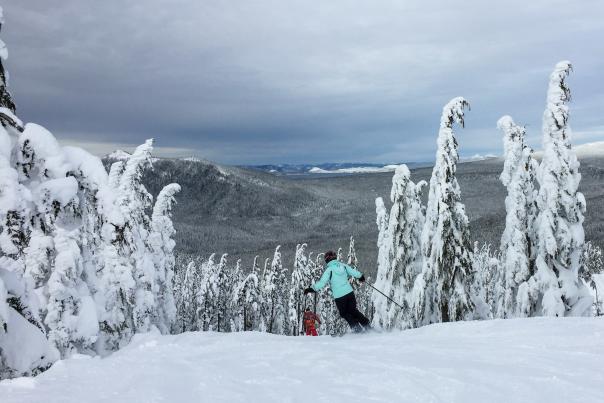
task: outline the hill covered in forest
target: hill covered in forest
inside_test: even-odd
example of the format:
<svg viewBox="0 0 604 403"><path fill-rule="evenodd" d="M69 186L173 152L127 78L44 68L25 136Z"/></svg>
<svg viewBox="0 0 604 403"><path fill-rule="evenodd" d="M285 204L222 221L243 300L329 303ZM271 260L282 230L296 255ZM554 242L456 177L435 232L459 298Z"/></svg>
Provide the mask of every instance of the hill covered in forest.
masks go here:
<svg viewBox="0 0 604 403"><path fill-rule="evenodd" d="M347 248L349 237L354 235L360 264L369 272L373 272L377 255L377 227L375 223L375 198L382 196L388 205L392 176L392 172L339 175L313 175L293 176L277 175L253 169L225 166L197 159L156 159L153 171L146 172L144 180L152 194L157 193L164 183L177 182L183 187L173 214L176 230L177 251L181 255L198 255L207 256L212 253L228 253L233 258L242 258L248 266L255 255L266 257L272 256L275 246L281 244L286 266L292 261L296 243L307 242L311 251L321 252L327 249ZM506 190L498 179L504 165L501 159L494 158L462 163L458 167L458 179L470 221L472 239L480 244L490 243L498 247L504 227ZM604 190L601 185L604 175L604 155L580 148L582 178L580 189L588 201L585 221L586 239L602 245L604 241ZM430 180L431 166L411 169L413 181Z"/></svg>

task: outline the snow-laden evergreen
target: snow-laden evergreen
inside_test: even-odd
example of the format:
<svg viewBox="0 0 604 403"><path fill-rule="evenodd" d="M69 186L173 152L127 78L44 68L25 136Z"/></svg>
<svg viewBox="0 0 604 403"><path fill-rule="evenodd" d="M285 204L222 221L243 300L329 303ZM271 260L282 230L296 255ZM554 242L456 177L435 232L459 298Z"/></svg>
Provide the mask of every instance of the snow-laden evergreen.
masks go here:
<svg viewBox="0 0 604 403"><path fill-rule="evenodd" d="M504 156L504 167L500 179L503 184L507 188L506 207L506 223L504 232L501 239L501 269L497 279L496 292L496 316L502 318L521 316L529 316L533 313L519 307L518 292L521 287L526 287L526 283L535 272L535 246L536 238L534 225L537 214L535 182L537 164L533 157L533 150L526 144L524 127L516 125L510 116L503 116L497 123L498 128L503 132Z"/></svg>
<svg viewBox="0 0 604 403"><path fill-rule="evenodd" d="M357 265L357 260L355 244L354 238L352 235L350 238L349 249L347 257L347 264L351 266L356 267Z"/></svg>
<svg viewBox="0 0 604 403"><path fill-rule="evenodd" d="M374 292L372 296L375 307L373 324L386 329L395 328L407 328L413 326L409 298L417 275L421 272L422 262L420 237L424 222L424 213L421 201L421 192L425 184L424 180L417 184L413 183L410 178L410 172L406 165L400 165L396 170L392 180L391 198L392 206L387 221L384 216L385 210L382 200L376 201L377 221L379 227L387 223L387 228L379 228L379 236L383 239L378 241L380 252L376 287L391 298L395 303L393 303L378 292ZM383 241L390 244L382 246ZM382 253L389 253L385 258Z"/></svg>
<svg viewBox="0 0 604 403"><path fill-rule="evenodd" d="M163 188L159 193L153 209L149 242L153 255L155 279L153 288L157 310L156 318L153 322L163 334L169 333L172 324L176 318L176 309L173 291L173 282L175 261L174 254L175 242L172 238L176 233L171 218L171 211L175 200L175 196L181 189L180 185L173 183Z"/></svg>
<svg viewBox="0 0 604 403"><path fill-rule="evenodd" d="M216 310L219 308L217 303L219 290L218 279L217 266L215 262L215 254L211 254L209 259L201 264L201 273L197 276L190 277L200 285L196 289L195 306L196 310L194 316L196 319L196 325L192 330L213 330L213 321L216 316Z"/></svg>
<svg viewBox="0 0 604 403"><path fill-rule="evenodd" d="M375 287L387 295L390 294L391 283L389 283L390 261L390 249L392 245L388 228L388 212L381 197L375 199L376 211L376 222L378 229L378 235L377 246L378 250L377 269ZM376 292L372 294L372 300L375 313L372 322L373 326L381 327L385 327L388 322L386 315L388 308L388 301L380 294Z"/></svg>
<svg viewBox="0 0 604 403"><path fill-rule="evenodd" d="M127 343L135 331L147 331L157 325L164 333L169 330L175 317L171 275L174 265L172 237L174 233L169 211L177 185L172 185L159 195L161 200L154 208L153 223L147 215L152 199L141 183L142 171L150 167L151 139L128 159L113 166L109 175L98 158L77 147L62 147L48 130L31 122L24 126L15 114L16 109L8 90L3 62L7 55L5 45L0 42L0 203L0 378L34 374L45 369L58 358L78 353L94 354L114 350Z"/></svg>
<svg viewBox="0 0 604 403"><path fill-rule="evenodd" d="M198 323L197 315L198 313L198 290L200 286L200 279L198 275L198 269L195 261L189 261L185 269L181 275L177 277L178 280L175 285L174 290L176 297L177 319L174 324L174 328L175 332L183 332L193 330Z"/></svg>
<svg viewBox="0 0 604 403"><path fill-rule="evenodd" d="M464 206L461 202L461 193L456 177L457 163L459 159L458 144L453 132L453 123L464 125L464 109L469 105L465 99L459 97L453 99L443 108L437 144L436 160L430 183L428 203L422 237L423 268L415 284L413 294L413 320L419 325L468 319L473 315L474 305L469 288L472 281L472 248L469 232L469 225Z"/></svg>
<svg viewBox="0 0 604 403"><path fill-rule="evenodd" d="M586 242L584 249L584 268L580 273L580 278L590 287L593 292L593 316L600 316L604 315L604 304L602 298L602 289L600 288L604 283L602 276L604 272L604 256L601 248L591 242ZM600 282L596 281L598 276L601 280Z"/></svg>
<svg viewBox="0 0 604 403"><path fill-rule="evenodd" d="M259 330L260 326L259 319L261 302L260 289L260 278L259 273L260 269L258 263L259 256L255 256L252 268L247 276L243 277L242 281L236 285L234 292L233 301L236 308L236 312L234 321L236 324L236 329L241 331L254 330Z"/></svg>
<svg viewBox="0 0 604 403"><path fill-rule="evenodd" d="M229 315L228 313L230 331L236 332L243 331L245 320L244 309L245 305L239 299L237 293L240 284L242 284L245 278L242 268L242 264L241 259L238 259L236 263L235 268L232 274L229 278L229 289L230 291L228 305Z"/></svg>
<svg viewBox="0 0 604 403"><path fill-rule="evenodd" d="M587 315L591 310L591 297L583 283L579 281L578 275L583 265L584 233L583 224L586 205L584 195L577 190L581 179L578 161L571 144L571 131L568 124L569 112L567 104L570 99L570 90L565 80L573 67L567 60L558 63L550 76L547 98L547 105L543 117L543 158L538 170L539 193L537 201L539 212L536 222L537 242L536 271L532 278L519 289L520 310L526 315L565 316L570 315Z"/></svg>
<svg viewBox="0 0 604 403"><path fill-rule="evenodd" d="M474 245L473 262L472 264L474 271L473 281L471 285L471 291L474 296L475 308L475 316L484 319L489 319L496 317L497 301L497 291L501 280L497 278L501 272L501 263L499 257L499 253L497 249L492 249L490 244L484 244L480 247L476 241Z"/></svg>
<svg viewBox="0 0 604 403"><path fill-rule="evenodd" d="M288 304L288 322L289 326L288 333L296 336L302 332L302 318L304 310L306 307L306 297L303 292L304 290L312 281L308 259L306 254L307 244L297 244L296 249L294 265L291 276Z"/></svg>
<svg viewBox="0 0 604 403"><path fill-rule="evenodd" d="M283 299L283 283L280 283L283 268L281 261L280 244L275 250L271 265L267 265L268 259L265 263L264 277L262 281L261 292L262 304L261 308L262 322L263 324L262 329L270 333L279 333L283 324L284 320L283 316L284 312Z"/></svg>

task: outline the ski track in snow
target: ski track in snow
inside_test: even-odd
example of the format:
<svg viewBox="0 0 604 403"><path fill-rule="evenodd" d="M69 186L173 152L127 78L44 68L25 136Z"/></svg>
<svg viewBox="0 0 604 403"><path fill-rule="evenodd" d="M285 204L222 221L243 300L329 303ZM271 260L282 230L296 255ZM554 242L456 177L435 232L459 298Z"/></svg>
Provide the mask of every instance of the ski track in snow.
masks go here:
<svg viewBox="0 0 604 403"><path fill-rule="evenodd" d="M36 378L20 378L0 382L0 399L1 403L56 402L66 403L125 402L461 402L593 403L604 402L604 318L538 318L442 324L401 332L348 335L342 338L322 337L286 337L253 332L225 334L209 333L188 333L170 336L155 334L138 335L129 346L104 359L79 355L56 363L51 369Z"/></svg>

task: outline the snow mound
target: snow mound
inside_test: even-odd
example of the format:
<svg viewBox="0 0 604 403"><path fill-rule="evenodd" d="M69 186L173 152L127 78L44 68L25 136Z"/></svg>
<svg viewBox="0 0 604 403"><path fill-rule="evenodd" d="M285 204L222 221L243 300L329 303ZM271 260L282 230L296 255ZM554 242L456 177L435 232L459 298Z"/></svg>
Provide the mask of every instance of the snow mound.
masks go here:
<svg viewBox="0 0 604 403"><path fill-rule="evenodd" d="M0 381L0 395L3 403L51 402L142 402L146 401L201 402L300 402L309 400L319 402L496 402L567 403L604 401L602 366L604 358L604 319L584 318L537 318L439 324L402 332L346 336L342 338L322 337L290 337L251 332L226 334L210 333L188 333L166 337L155 333L136 336L130 345L105 359L76 357L59 362L32 382L16 381Z"/></svg>
<svg viewBox="0 0 604 403"><path fill-rule="evenodd" d="M127 160L131 155L131 154L125 151L119 149L111 153L106 156L107 159L120 160Z"/></svg>

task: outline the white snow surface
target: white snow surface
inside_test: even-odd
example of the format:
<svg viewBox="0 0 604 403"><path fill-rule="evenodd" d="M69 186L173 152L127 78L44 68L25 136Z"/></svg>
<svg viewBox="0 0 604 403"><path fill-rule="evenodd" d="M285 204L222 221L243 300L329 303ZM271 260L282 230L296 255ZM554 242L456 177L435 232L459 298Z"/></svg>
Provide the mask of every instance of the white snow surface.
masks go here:
<svg viewBox="0 0 604 403"><path fill-rule="evenodd" d="M131 155L131 154L127 152L120 149L118 149L113 152L107 155L106 158L110 159L119 160L128 160L128 159Z"/></svg>
<svg viewBox="0 0 604 403"><path fill-rule="evenodd" d="M604 141L599 141L597 142L587 143L575 146L575 152L578 157L587 157L600 156L604 156Z"/></svg>
<svg viewBox="0 0 604 403"><path fill-rule="evenodd" d="M339 174L343 173L347 174L360 173L367 173L390 172L394 172L399 165L386 165L382 167L363 166L347 168L343 168L332 170L326 170L318 167L314 167L308 170L309 173L320 174Z"/></svg>
<svg viewBox="0 0 604 403"><path fill-rule="evenodd" d="M252 332L230 333L188 333L170 336L151 333L136 336L130 345L104 359L78 355L56 363L51 369L35 378L19 378L0 382L0 394L3 403L54 402L244 402L462 402L569 403L578 402L603 403L604 318L533 318L438 324L401 332L330 337L291 337Z"/></svg>

